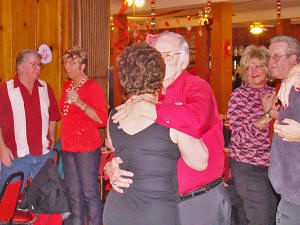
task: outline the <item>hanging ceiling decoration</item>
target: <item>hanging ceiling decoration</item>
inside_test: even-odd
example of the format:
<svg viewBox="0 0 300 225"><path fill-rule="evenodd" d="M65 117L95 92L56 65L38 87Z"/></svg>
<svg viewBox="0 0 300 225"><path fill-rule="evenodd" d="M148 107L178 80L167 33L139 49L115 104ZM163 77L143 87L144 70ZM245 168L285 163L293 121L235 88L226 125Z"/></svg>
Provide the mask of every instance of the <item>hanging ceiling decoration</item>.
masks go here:
<svg viewBox="0 0 300 225"><path fill-rule="evenodd" d="M151 19L150 24L153 30L155 28L156 24L156 7L155 0L151 0L151 12L150 16L151 14Z"/></svg>
<svg viewBox="0 0 300 225"><path fill-rule="evenodd" d="M208 1L207 4L207 6L204 11L199 11L200 18L199 22L201 26L210 25L213 23L213 18L211 16L211 1Z"/></svg>
<svg viewBox="0 0 300 225"><path fill-rule="evenodd" d="M276 4L277 8L276 13L277 11L277 19L280 19L281 13L281 1L280 0L276 0Z"/></svg>
<svg viewBox="0 0 300 225"><path fill-rule="evenodd" d="M212 11L211 5L211 1L208 1L207 3L207 7L203 10L205 11L200 10L199 13L200 19L199 21L200 27L205 27L208 32L212 31L211 30L211 25L213 24L214 20L214 19L211 15L211 9ZM202 36L202 31L200 28L200 36Z"/></svg>
<svg viewBox="0 0 300 225"><path fill-rule="evenodd" d="M132 6L134 4L137 8L138 6L138 8L143 6L145 4L145 0L126 0L128 6Z"/></svg>

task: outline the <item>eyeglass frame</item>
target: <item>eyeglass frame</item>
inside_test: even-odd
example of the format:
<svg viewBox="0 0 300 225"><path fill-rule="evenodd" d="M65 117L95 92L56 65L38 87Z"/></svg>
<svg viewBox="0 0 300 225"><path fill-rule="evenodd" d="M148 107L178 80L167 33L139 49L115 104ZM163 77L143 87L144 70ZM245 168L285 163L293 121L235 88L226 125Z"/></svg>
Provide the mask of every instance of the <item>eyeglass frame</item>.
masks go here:
<svg viewBox="0 0 300 225"><path fill-rule="evenodd" d="M281 57L286 56L288 57L292 55L290 54L286 54L282 55L275 55L271 56L270 54L269 59L273 59L275 63L278 63L280 61Z"/></svg>
<svg viewBox="0 0 300 225"><path fill-rule="evenodd" d="M161 55L164 57L170 58L176 55L184 54L183 53L183 51L174 52L170 52L166 51L165 52L161 52Z"/></svg>
<svg viewBox="0 0 300 225"><path fill-rule="evenodd" d="M255 65L254 70L258 70L256 69L260 70L265 69L266 71L266 66L262 65L257 66L259 65ZM250 72L252 68L248 66L247 66L245 71L248 72Z"/></svg>
<svg viewBox="0 0 300 225"><path fill-rule="evenodd" d="M41 70L43 68L43 64L41 63L27 62L27 63L31 65L33 69L34 68L39 67Z"/></svg>

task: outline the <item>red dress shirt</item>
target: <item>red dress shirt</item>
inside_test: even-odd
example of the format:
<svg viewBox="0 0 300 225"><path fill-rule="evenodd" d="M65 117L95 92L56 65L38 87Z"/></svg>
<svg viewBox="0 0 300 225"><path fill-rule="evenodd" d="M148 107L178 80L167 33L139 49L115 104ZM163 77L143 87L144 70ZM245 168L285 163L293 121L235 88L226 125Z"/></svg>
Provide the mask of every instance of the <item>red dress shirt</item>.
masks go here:
<svg viewBox="0 0 300 225"><path fill-rule="evenodd" d="M224 168L224 142L222 126L222 122L219 116L217 105L214 95L210 86L207 82L199 77L189 74L185 69L182 74L166 89L165 95L159 94L159 100L162 104L156 104L157 118L156 122L166 127L173 128L196 138L202 138L208 149L209 153L208 168L205 170L200 172L192 169L185 164L182 158L179 159L177 167L178 169L179 194L181 194L194 190L203 186L222 176Z"/></svg>
<svg viewBox="0 0 300 225"><path fill-rule="evenodd" d="M83 102L87 103L91 108L93 108L103 123L102 124L98 123L87 116L86 113L74 104L70 104L68 111L65 116L64 113L62 117L61 130L61 134L62 150L73 152L86 152L93 151L102 145L103 142L100 137L99 127L106 127L108 117L106 103L104 93L102 88L96 81L92 79L88 79L78 90L77 92ZM64 106L65 108L66 90L71 86L71 81L69 80L64 83L62 95L60 101L60 108L63 112Z"/></svg>
<svg viewBox="0 0 300 225"><path fill-rule="evenodd" d="M41 110L39 92L38 88L43 86L37 79L35 83L31 95L28 91L24 85L20 81L17 76L14 79L14 89L20 89L24 105L24 111L26 119L26 132L27 140L29 151L31 155L38 156L43 154L43 148L48 148L49 150L52 143L48 132L47 138L49 142L49 146L43 146L42 139L42 115ZM14 126L13 112L10 100L8 94L7 85L6 81L0 84L0 125L2 128L2 133L6 146L12 150L14 157L18 157L16 140ZM53 92L50 86L47 84L48 95L50 104L48 109L49 117L49 121L56 121L60 119L60 115L58 106Z"/></svg>

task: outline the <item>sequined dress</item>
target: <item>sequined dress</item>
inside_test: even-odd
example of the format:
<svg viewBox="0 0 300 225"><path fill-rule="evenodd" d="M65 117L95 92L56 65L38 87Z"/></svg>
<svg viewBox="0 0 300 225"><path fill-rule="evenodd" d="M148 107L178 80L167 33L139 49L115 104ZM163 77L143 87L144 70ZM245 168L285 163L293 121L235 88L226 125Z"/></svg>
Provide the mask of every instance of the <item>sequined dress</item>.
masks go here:
<svg viewBox="0 0 300 225"><path fill-rule="evenodd" d="M60 108L63 113L62 117L61 126L61 133L62 149L66 151L75 152L88 152L93 151L102 145L103 142L100 137L99 127L106 127L107 117L107 108L104 93L102 87L95 80L91 79L87 79L85 83L77 89L77 92L82 101L95 110L100 119L104 123L99 123L91 119L84 111L74 104L68 104L66 101L66 93L72 84L71 80L65 82L63 88L62 95L60 101Z"/></svg>

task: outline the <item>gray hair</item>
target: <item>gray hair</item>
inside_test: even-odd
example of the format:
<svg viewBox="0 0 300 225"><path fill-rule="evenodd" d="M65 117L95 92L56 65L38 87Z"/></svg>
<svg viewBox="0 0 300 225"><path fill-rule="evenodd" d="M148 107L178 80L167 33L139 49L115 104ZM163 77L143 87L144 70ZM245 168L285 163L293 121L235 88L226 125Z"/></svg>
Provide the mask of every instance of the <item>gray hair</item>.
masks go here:
<svg viewBox="0 0 300 225"><path fill-rule="evenodd" d="M288 44L288 48L286 54L289 55L296 55L297 57L297 62L300 62L300 44L298 40L294 38L287 36L275 36L277 37L273 37L270 41L271 44L279 42L284 42Z"/></svg>
<svg viewBox="0 0 300 225"><path fill-rule="evenodd" d="M34 55L40 59L43 57L37 52L39 51L31 50L21 50L23 51L19 52L18 56L16 58L16 68L17 72L19 69L19 65L20 65L26 62L28 56L30 55Z"/></svg>
<svg viewBox="0 0 300 225"><path fill-rule="evenodd" d="M153 41L152 46L154 46L157 41L161 38L166 37L173 37L178 39L179 41L179 51L183 51L185 56L189 58L189 47L187 42L183 37L183 36L177 33L166 31L157 35L157 36Z"/></svg>

